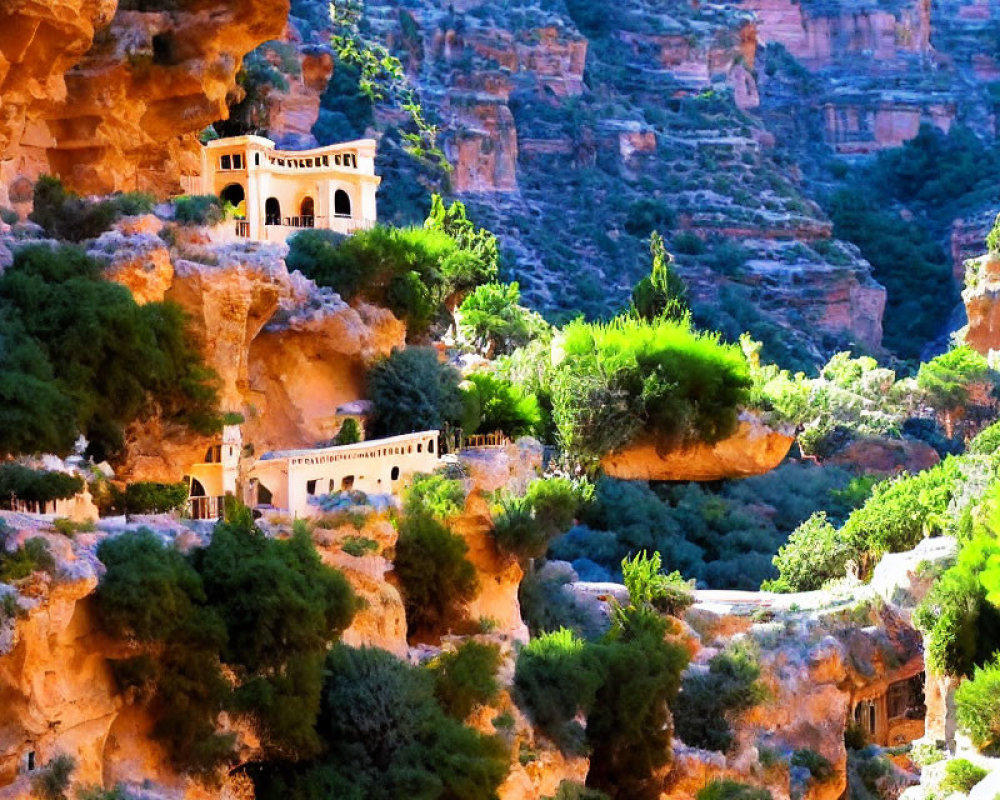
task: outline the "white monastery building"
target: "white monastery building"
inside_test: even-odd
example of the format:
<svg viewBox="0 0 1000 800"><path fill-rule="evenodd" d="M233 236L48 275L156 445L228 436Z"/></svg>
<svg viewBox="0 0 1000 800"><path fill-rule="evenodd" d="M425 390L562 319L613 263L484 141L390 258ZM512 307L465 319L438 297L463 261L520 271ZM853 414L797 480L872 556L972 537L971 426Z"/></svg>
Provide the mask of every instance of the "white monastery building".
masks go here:
<svg viewBox="0 0 1000 800"><path fill-rule="evenodd" d="M372 227L377 219L376 194L381 178L375 174L376 142L370 138L303 151L280 151L270 139L249 135L210 141L202 149L200 193L216 195L237 209L236 236L260 241L283 242L292 234L304 228L322 228L345 234Z"/></svg>

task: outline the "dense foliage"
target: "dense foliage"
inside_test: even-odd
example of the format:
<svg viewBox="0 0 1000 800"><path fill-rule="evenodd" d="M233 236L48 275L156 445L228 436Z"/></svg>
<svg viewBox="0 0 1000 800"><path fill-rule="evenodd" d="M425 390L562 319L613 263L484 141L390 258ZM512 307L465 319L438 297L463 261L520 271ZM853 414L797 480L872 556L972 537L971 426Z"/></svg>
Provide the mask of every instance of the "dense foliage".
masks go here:
<svg viewBox="0 0 1000 800"><path fill-rule="evenodd" d="M500 690L497 674L501 661L499 646L495 644L488 644L469 639L456 650L442 654L432 666L434 674L434 694L444 711L457 720L465 720L476 706L486 705L496 699Z"/></svg>
<svg viewBox="0 0 1000 800"><path fill-rule="evenodd" d="M329 641L348 625L355 609L352 591L341 574L321 563L305 526L298 525L289 541L270 539L254 527L246 509L236 509L227 522L217 525L210 544L186 557L146 530L102 542L97 554L108 569L96 595L99 620L109 634L139 643L141 654L114 661L115 672L122 689L134 689L155 714L154 734L163 741L178 768L207 776L232 756L233 735L217 732L217 717L223 710L247 720L259 735L264 751L295 760L315 754L321 746L313 728L318 713L324 654Z"/></svg>
<svg viewBox="0 0 1000 800"><path fill-rule="evenodd" d="M11 499L15 498L19 500L37 503L47 503L55 500L70 498L83 489L83 480L76 476L56 471L35 470L18 464L0 464L0 508L10 508Z"/></svg>
<svg viewBox="0 0 1000 800"><path fill-rule="evenodd" d="M994 754L1000 751L1000 660L995 656L981 667L976 667L970 680L963 682L956 691L955 699L958 722L961 728L968 734L974 745L984 752Z"/></svg>
<svg viewBox="0 0 1000 800"><path fill-rule="evenodd" d="M565 629L534 638L521 650L516 667L515 684L518 700L529 710L535 723L564 748L573 749L585 744L591 750L591 767L587 783L614 798L656 798L662 790L653 773L671 757L667 705L676 695L687 655L681 646L663 640L669 623L649 608L631 606L617 609L615 626L598 642L586 642ZM582 732L574 718L581 712L587 717L586 732Z"/></svg>
<svg viewBox="0 0 1000 800"><path fill-rule="evenodd" d="M197 349L186 333L184 315L178 306L160 303L137 304L126 287L103 280L100 265L76 248L38 245L18 249L13 262L0 279L0 453L69 452L81 432L90 440L92 453L102 457L115 453L121 445L124 426L156 409L168 420L182 422L200 433L214 432L220 425L214 375L206 368Z"/></svg>
<svg viewBox="0 0 1000 800"><path fill-rule="evenodd" d="M947 795L955 792L966 794L988 774L988 770L982 768L963 758L950 760L945 766L945 775L938 788Z"/></svg>
<svg viewBox="0 0 1000 800"><path fill-rule="evenodd" d="M446 624L461 621L465 603L473 597L478 585L475 569L466 557L468 546L464 539L454 534L439 520L428 514L417 513L407 516L400 522L394 569L401 586L409 631L433 631Z"/></svg>
<svg viewBox="0 0 1000 800"><path fill-rule="evenodd" d="M632 307L634 314L649 321L661 317L677 321L681 321L689 311L685 284L672 267L672 256L666 252L662 237L654 230L650 237L650 248L652 263L650 275L642 279L634 288L632 294Z"/></svg>
<svg viewBox="0 0 1000 800"><path fill-rule="evenodd" d="M562 359L553 376L554 418L562 443L571 453L596 458L625 447L642 437L664 450L692 440L714 442L732 433L736 428L738 407L746 401L751 383L746 359L739 347L721 344L716 336L695 332L687 323L658 318L652 322L635 318L620 318L608 324L571 323L562 330Z"/></svg>
<svg viewBox="0 0 1000 800"><path fill-rule="evenodd" d="M370 648L355 649L337 644L327 656L316 734L325 745L321 755L307 764L265 765L255 771L256 796L262 800L323 800L334 797L344 800L393 800L404 797L416 800L492 800L507 772L509 757L505 744L497 737L485 736L449 717L435 699L433 675L427 670L414 667L384 651Z"/></svg>
<svg viewBox="0 0 1000 800"><path fill-rule="evenodd" d="M513 439L528 435L538 435L542 424L542 414L537 397L510 381L489 372L475 372L468 376L462 386L465 409L462 418L463 430L467 434L501 431Z"/></svg>
<svg viewBox="0 0 1000 800"><path fill-rule="evenodd" d="M291 239L287 262L290 269L298 269L321 285L330 286L347 301L362 299L387 307L407 324L408 334L412 337L424 334L443 311L451 312L474 287L496 278L498 261L497 245L492 234L477 228L466 217L464 207L459 202L446 208L438 197L424 228L397 228L380 226L346 237L320 230L303 231Z"/></svg>
<svg viewBox="0 0 1000 800"><path fill-rule="evenodd" d="M711 658L708 673L689 673L685 677L673 708L676 735L689 746L720 751L727 751L734 741L730 725L730 715L744 711L762 701L765 695L763 686L759 681L760 669L754 654L745 647L734 646Z"/></svg>
<svg viewBox="0 0 1000 800"><path fill-rule="evenodd" d="M536 339L547 339L549 332L548 325L541 316L520 304L520 288L517 282L507 284L487 283L479 286L465 297L459 308L459 333L464 340L473 344L488 357L506 355Z"/></svg>
<svg viewBox="0 0 1000 800"><path fill-rule="evenodd" d="M712 588L758 589L762 581L777 576L771 560L793 531L818 508L829 508L829 519L839 524L865 496L865 482L858 482L854 491L849 473L834 466L821 467L806 463L785 463L766 475L717 484L649 484L602 478L596 482L594 502L582 507L579 525L552 543L549 556L570 561L584 580L619 580L621 559L643 551L660 552L667 567Z"/></svg>
<svg viewBox="0 0 1000 800"><path fill-rule="evenodd" d="M47 235L55 239L72 242L80 242L97 237L104 232L121 216L151 213L155 201L151 195L140 193L117 194L100 201L87 200L65 189L59 179L44 174L37 181L34 188L33 209L28 218L42 227Z"/></svg>
<svg viewBox="0 0 1000 800"><path fill-rule="evenodd" d="M0 583L8 583L26 578L36 572L45 572L52 573L55 569L55 560L45 539L38 537L29 538L19 547L9 551L6 546L6 528L0 528Z"/></svg>
<svg viewBox="0 0 1000 800"><path fill-rule="evenodd" d="M743 783L730 779L715 779L699 790L696 796L696 800L771 800L772 796L769 790Z"/></svg>
<svg viewBox="0 0 1000 800"><path fill-rule="evenodd" d="M552 538L567 531L573 524L579 507L589 493L586 486L579 486L564 478L550 478L532 481L522 496L501 491L493 508L493 535L499 550L503 553L522 560L543 556Z"/></svg>
<svg viewBox="0 0 1000 800"><path fill-rule="evenodd" d="M461 419L463 411L462 397L459 388L460 376L457 370L440 362L436 349L409 347L402 350L397 350L374 365L367 375L367 397L372 404L368 431L371 437L378 438L417 431L442 429L446 422L455 423Z"/></svg>

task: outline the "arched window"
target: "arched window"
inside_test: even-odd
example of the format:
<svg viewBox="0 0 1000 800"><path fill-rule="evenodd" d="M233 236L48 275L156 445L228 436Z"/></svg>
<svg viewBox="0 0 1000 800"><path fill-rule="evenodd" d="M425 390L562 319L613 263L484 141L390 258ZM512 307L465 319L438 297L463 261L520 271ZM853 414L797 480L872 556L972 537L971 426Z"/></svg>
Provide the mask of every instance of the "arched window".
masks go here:
<svg viewBox="0 0 1000 800"><path fill-rule="evenodd" d="M281 210L279 201L273 197L269 197L265 203L265 225L281 225Z"/></svg>
<svg viewBox="0 0 1000 800"><path fill-rule="evenodd" d="M204 486L196 479L192 479L191 481L189 493L191 497L202 497L206 496L206 492Z"/></svg>
<svg viewBox="0 0 1000 800"><path fill-rule="evenodd" d="M307 196L302 201L300 207L300 215L302 218L302 227L314 227L315 213L315 207L313 197Z"/></svg>
<svg viewBox="0 0 1000 800"><path fill-rule="evenodd" d="M400 469L398 466L394 466L391 471L391 480L395 481L399 479L400 475Z"/></svg>
<svg viewBox="0 0 1000 800"><path fill-rule="evenodd" d="M273 501L273 494L265 485L258 483L257 488L257 505L271 505Z"/></svg>
<svg viewBox="0 0 1000 800"><path fill-rule="evenodd" d="M238 207L245 199L245 191L242 185L237 183L233 183L226 186L220 194L220 200L231 203L234 207Z"/></svg>
<svg viewBox="0 0 1000 800"><path fill-rule="evenodd" d="M352 215L351 202L349 195L343 189L339 189L335 192L334 199L334 212L336 217L349 217Z"/></svg>

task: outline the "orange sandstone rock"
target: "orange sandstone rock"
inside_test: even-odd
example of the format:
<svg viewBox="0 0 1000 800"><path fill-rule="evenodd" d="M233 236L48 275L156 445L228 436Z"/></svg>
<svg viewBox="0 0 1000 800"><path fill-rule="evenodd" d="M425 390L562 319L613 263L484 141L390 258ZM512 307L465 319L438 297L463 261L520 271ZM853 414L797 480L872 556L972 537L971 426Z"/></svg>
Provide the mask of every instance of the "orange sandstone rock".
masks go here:
<svg viewBox="0 0 1000 800"><path fill-rule="evenodd" d="M744 414L734 435L712 445L700 443L659 454L654 444L640 442L602 459L601 466L608 475L627 480L668 480L707 481L763 474L776 467L788 453L795 437L766 426L753 416Z"/></svg>

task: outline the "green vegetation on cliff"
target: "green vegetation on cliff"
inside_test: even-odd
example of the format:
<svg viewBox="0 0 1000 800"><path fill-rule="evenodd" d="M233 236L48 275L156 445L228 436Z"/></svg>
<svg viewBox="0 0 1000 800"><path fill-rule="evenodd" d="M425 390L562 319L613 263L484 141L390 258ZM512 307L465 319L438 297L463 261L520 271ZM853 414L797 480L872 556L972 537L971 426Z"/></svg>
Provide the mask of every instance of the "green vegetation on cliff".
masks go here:
<svg viewBox="0 0 1000 800"><path fill-rule="evenodd" d="M206 367L196 347L186 332L183 311L170 303L137 304L127 288L103 279L100 266L76 247L35 245L17 249L13 263L0 278L0 453L69 452L81 433L89 439L91 452L103 459L120 449L125 425L155 412L204 434L214 432L220 425L214 375Z"/></svg>

